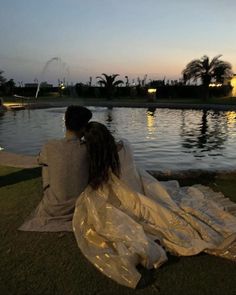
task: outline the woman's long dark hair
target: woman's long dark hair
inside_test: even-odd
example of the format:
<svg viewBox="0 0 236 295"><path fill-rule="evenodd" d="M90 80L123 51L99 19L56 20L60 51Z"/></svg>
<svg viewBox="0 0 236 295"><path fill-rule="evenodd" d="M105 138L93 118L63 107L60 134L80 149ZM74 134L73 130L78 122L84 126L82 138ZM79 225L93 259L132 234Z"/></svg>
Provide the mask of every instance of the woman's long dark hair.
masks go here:
<svg viewBox="0 0 236 295"><path fill-rule="evenodd" d="M120 165L118 153L117 148L114 137L112 135L105 125L97 122L89 122L84 130L84 135L85 143L87 148L89 160L89 183L93 189L97 189L100 186L107 182L109 178L109 171L112 171L115 175L119 177L120 173Z"/></svg>

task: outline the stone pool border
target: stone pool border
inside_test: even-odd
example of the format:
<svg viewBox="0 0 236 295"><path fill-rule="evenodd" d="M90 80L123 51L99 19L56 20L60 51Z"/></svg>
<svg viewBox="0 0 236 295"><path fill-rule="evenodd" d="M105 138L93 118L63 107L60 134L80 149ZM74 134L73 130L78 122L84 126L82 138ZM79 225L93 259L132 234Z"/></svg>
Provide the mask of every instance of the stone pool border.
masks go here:
<svg viewBox="0 0 236 295"><path fill-rule="evenodd" d="M147 170L149 173L159 180L169 180L173 179L180 180L190 180L188 179L196 180L201 178L202 179L227 179L232 177L236 177L236 170L228 170L224 169L220 170L221 169L213 170L192 169L187 169L189 170Z"/></svg>
<svg viewBox="0 0 236 295"><path fill-rule="evenodd" d="M172 102L168 103L148 102L128 102L120 101L122 102L114 101L93 101L79 100L78 102L74 101L68 101L70 100L62 102L53 102L43 103L45 102L14 103L7 105L7 109L13 110L32 109L44 109L49 108L66 107L71 104L78 105L87 106L102 107L106 107L110 108L115 107L119 107L142 108L159 108L180 109L204 110L234 111L236 111L236 105L232 105L226 104L227 105L217 104L192 104L176 103Z"/></svg>

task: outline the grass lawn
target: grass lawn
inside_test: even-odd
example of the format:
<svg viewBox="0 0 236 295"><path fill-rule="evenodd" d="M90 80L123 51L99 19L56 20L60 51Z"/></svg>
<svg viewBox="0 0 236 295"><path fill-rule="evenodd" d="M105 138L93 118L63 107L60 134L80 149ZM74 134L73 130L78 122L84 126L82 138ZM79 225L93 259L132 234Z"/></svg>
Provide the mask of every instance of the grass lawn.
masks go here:
<svg viewBox="0 0 236 295"><path fill-rule="evenodd" d="M41 295L59 294L63 295L104 294L146 294L181 295L188 294L211 295L224 294L231 295L236 294L236 264L223 259L203 254L192 257L183 257L179 258L171 257L167 263L155 272L155 282L144 289L134 290L126 288L117 284L100 273L84 258L77 246L73 233L44 233L20 232L16 230L36 206L42 196L40 170L36 169L23 170L12 168L0 167L0 208L1 212L0 219L0 295L7 295ZM236 202L236 181L235 176L231 178L214 180L209 184L221 191Z"/></svg>

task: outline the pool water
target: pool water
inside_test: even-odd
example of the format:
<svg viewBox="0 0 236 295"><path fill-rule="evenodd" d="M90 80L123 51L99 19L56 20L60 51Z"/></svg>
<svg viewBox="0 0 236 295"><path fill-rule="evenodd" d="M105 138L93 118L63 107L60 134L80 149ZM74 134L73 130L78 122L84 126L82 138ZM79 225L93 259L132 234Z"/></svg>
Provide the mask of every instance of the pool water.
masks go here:
<svg viewBox="0 0 236 295"><path fill-rule="evenodd" d="M145 169L154 170L167 170L204 169L211 170L226 169L230 170L236 168L236 112L191 110L155 109L133 108L113 108L89 107L93 113L93 120L98 121L105 124L117 139L122 138L128 139L132 144L136 161ZM28 154L35 154L39 153L41 146L49 139L63 137L65 131L64 124L64 116L65 108L52 108L33 110L9 111L0 117L0 149L13 152Z"/></svg>

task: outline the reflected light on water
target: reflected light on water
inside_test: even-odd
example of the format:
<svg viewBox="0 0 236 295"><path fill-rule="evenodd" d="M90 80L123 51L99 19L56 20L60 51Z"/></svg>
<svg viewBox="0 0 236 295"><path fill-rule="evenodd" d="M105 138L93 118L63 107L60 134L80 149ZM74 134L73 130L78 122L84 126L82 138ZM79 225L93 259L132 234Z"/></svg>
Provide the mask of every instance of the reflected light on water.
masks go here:
<svg viewBox="0 0 236 295"><path fill-rule="evenodd" d="M226 111L227 120L229 124L235 124L236 122L236 112L234 111L228 111L227 113Z"/></svg>
<svg viewBox="0 0 236 295"><path fill-rule="evenodd" d="M151 140L155 139L154 138L153 135L154 133L157 129L156 123L156 119L155 114L156 108L148 108L148 110L146 112L147 127L148 135L147 134L146 139Z"/></svg>
<svg viewBox="0 0 236 295"><path fill-rule="evenodd" d="M151 115L148 111L147 113L147 125L148 129L150 132L155 130L154 123L155 125L155 118L152 113Z"/></svg>

